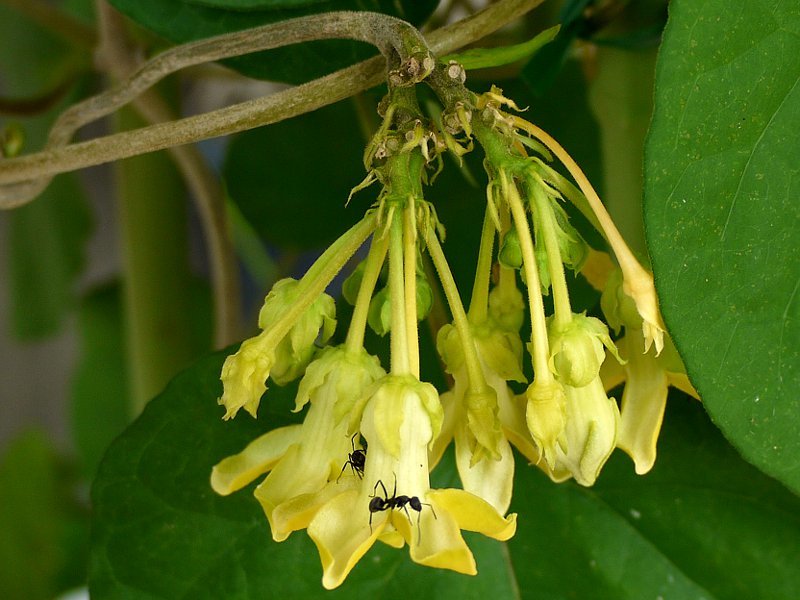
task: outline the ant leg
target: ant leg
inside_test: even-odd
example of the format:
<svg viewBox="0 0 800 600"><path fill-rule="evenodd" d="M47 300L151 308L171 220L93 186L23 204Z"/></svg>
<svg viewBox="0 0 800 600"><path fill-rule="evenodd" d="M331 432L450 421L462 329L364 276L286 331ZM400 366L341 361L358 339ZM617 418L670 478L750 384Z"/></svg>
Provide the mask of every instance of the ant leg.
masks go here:
<svg viewBox="0 0 800 600"><path fill-rule="evenodd" d="M383 480L378 479L373 489L373 494L369 497L376 497L376 493L378 485L380 485L383 491L385 500L386 499L387 501L389 498L387 491L382 481Z"/></svg>
<svg viewBox="0 0 800 600"><path fill-rule="evenodd" d="M350 463L350 461L349 461L344 464L336 481L338 483L345 469ZM352 464L351 467L352 469Z"/></svg>
<svg viewBox="0 0 800 600"><path fill-rule="evenodd" d="M438 520L438 518L433 508L432 504L428 503L422 503L422 502L419 504L429 507L434 517L434 518Z"/></svg>

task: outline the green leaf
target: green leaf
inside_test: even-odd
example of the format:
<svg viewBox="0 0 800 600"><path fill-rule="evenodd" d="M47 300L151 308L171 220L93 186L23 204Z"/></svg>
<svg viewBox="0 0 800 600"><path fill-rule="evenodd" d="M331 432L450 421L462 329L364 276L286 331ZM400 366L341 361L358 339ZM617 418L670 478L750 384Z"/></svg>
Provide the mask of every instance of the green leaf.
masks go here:
<svg viewBox="0 0 800 600"><path fill-rule="evenodd" d="M271 9L245 10L219 7L202 6L187 0L111 0L115 7L141 25L174 43L182 43L316 13L345 10L371 11L389 14L417 24L427 18L436 5L436 0L330 0L301 7L290 0L281 0L281 6ZM364 43L345 40L327 40L306 43L253 54L225 61L230 66L251 77L294 83L300 83L327 74L376 54L374 47Z"/></svg>
<svg viewBox="0 0 800 600"><path fill-rule="evenodd" d="M15 333L23 339L38 338L54 333L59 327L63 318L75 305L74 291L75 279L82 272L85 261L84 248L92 229L92 219L81 189L73 175L63 175L56 178L50 186L33 202L16 209L9 214L9 251L13 325Z"/></svg>
<svg viewBox="0 0 800 600"><path fill-rule="evenodd" d="M509 543L513 565L530 565L516 571L523 598L606 598L638 600L642 598L711 599L715 598L777 600L799 597L800 578L796 559L800 554L800 500L739 458L709 421L698 402L678 394L670 399L659 444L659 458L649 475L635 476L630 459L616 451L593 488L583 488L571 482L555 485L535 469L520 464L513 508L520 512L518 533Z"/></svg>
<svg viewBox="0 0 800 600"><path fill-rule="evenodd" d="M81 342L80 359L75 372L71 390L72 400L71 416L73 436L85 473L92 478L105 450L112 440L123 431L130 421L131 405L128 375L125 365L125 343L123 326L121 293L118 285L108 285L92 292L83 299L78 312L78 328Z"/></svg>
<svg viewBox="0 0 800 600"><path fill-rule="evenodd" d="M657 69L655 113L646 152L646 227L665 320L685 361L690 376L712 418L747 460L800 492L800 344L800 227L800 149L796 134L800 116L800 5L794 3L775 4L759 0L750 0L734 10L723 0L689 1L673 1Z"/></svg>
<svg viewBox="0 0 800 600"><path fill-rule="evenodd" d="M43 432L33 430L17 435L3 450L0 460L0 563L0 596L5 600L49 600L66 585L77 584L74 576L66 571L72 568L85 569L86 546L85 540L76 542L74 534L75 524L74 509L65 502L65 478L51 445Z"/></svg>
<svg viewBox="0 0 800 600"><path fill-rule="evenodd" d="M559 24L541 32L529 41L514 45L491 48L480 48L468 49L463 52L442 57L442 61L456 60L467 70L472 70L506 65L534 55L538 50L555 38L560 28Z"/></svg>
<svg viewBox="0 0 800 600"><path fill-rule="evenodd" d="M321 568L315 548L304 532L298 532L281 544L272 541L264 514L252 494L253 485L229 497L216 497L209 485L210 468L220 459L239 450L266 429L296 421L297 416L290 413L296 388L272 386L264 399L258 421L241 417L225 423L215 399L222 393L219 375L226 352L208 356L173 380L164 393L150 402L137 420L111 446L102 463L92 490L94 518L90 587L92 599L182 598L238 599L266 597L307 598L322 595ZM377 545L338 590L324 594L330 598L405 597L448 599L486 597L494 593L509 598L512 589L501 544L480 538L472 545L483 570L476 579L414 565L405 552ZM452 479L455 473L451 463L444 477Z"/></svg>
<svg viewBox="0 0 800 600"><path fill-rule="evenodd" d="M369 192L362 192L345 206L351 188L364 178L364 169L360 159L365 143L360 131L352 103L347 100L289 120L239 134L230 145L223 170L228 192L245 218L265 241L294 251L322 247L333 241L360 218L375 196Z"/></svg>

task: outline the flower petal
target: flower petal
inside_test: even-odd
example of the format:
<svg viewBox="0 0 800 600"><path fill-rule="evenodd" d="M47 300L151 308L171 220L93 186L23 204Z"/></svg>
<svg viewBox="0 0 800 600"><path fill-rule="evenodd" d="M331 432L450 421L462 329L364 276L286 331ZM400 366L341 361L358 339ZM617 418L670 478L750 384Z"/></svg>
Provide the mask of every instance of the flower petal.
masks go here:
<svg viewBox="0 0 800 600"><path fill-rule="evenodd" d="M270 521L273 537L277 541L284 541L290 533L306 528L322 506L337 496L350 490L357 489L359 484L355 478L347 478L338 483L334 482L329 483L316 493L303 494L292 498L275 507L272 512Z"/></svg>
<svg viewBox="0 0 800 600"><path fill-rule="evenodd" d="M668 392L667 375L651 352L642 355L634 350L629 353L629 362L626 366L627 379L623 393L620 424L616 445L634 459L636 474L646 474L652 467L656 458L656 445L664 414Z"/></svg>
<svg viewBox="0 0 800 600"><path fill-rule="evenodd" d="M463 425L456 429L455 443L457 468L464 490L473 494L483 499L493 506L501 514L506 512L510 504L513 486L514 464L514 458L508 441L502 435L497 447L500 456L499 461L485 454L476 464L472 464L474 441L470 444L470 432Z"/></svg>
<svg viewBox="0 0 800 600"><path fill-rule="evenodd" d="M333 589L339 586L360 559L369 549L382 532L388 515L384 512L372 514L372 531L370 531L368 502L364 502L363 494L356 490L348 490L332 499L319 510L309 525L307 531L317 547L323 567L322 585L327 589Z"/></svg>
<svg viewBox="0 0 800 600"><path fill-rule="evenodd" d="M393 522L409 541L411 559L419 564L435 568L447 569L469 575L477 574L475 559L461 534L457 520L445 510L436 511L436 515L427 506L423 506L416 523L411 524L408 517L400 512L393 514ZM439 506L434 500L432 504Z"/></svg>
<svg viewBox="0 0 800 600"><path fill-rule="evenodd" d="M215 492L221 495L227 495L240 489L254 480L259 476L273 468L275 464L286 452L290 446L299 441L302 425L293 425L272 430L256 439L249 444L239 453L225 458L213 467L211 475L211 485Z"/></svg>
<svg viewBox="0 0 800 600"><path fill-rule="evenodd" d="M330 471L328 462L304 460L301 446L297 444L290 447L284 456L267 477L255 490L254 495L261 505L270 523L273 537L276 541L283 541L291 532L277 526L273 513L279 506L297 496L316 493L326 485Z"/></svg>
<svg viewBox="0 0 800 600"><path fill-rule="evenodd" d="M441 490L431 490L426 497L443 513L449 512L456 520L460 529L477 532L497 540L504 541L510 539L516 531L516 514L511 514L504 518L497 511L493 506L484 500L466 491L457 489L445 489Z"/></svg>

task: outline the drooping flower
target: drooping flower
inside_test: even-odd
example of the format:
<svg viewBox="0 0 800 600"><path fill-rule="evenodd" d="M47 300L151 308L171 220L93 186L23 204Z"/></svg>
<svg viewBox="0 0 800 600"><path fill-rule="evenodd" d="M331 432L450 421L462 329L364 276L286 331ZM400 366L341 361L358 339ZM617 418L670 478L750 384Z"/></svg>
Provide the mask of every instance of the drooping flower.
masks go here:
<svg viewBox="0 0 800 600"><path fill-rule="evenodd" d="M296 399L296 411L309 402L310 407L302 425L276 429L260 437L241 452L220 462L212 471L212 486L219 494L230 494L269 470L267 477L256 489L255 493L269 521L274 539L281 542L293 531L304 528L327 497L326 493L320 494L329 482L336 482L341 476L352 444L349 429L351 408L367 387L384 374L376 358L363 351L355 354L341 347L327 349L309 366L299 387Z"/></svg>
<svg viewBox="0 0 800 600"><path fill-rule="evenodd" d="M470 574L476 574L475 560L460 533L461 529L477 531L496 539L508 539L515 531L515 515L504 518L489 503L466 491L453 489L435 490L430 489L428 462L429 445L441 426L442 412L435 389L409 375L389 375L376 383L363 413L360 432L368 442L364 476L357 488L351 487L332 497L316 514L308 526L308 533L318 548L323 566L323 584L328 590L340 585L352 568L378 539L395 546L408 544L412 560L420 564Z"/></svg>
<svg viewBox="0 0 800 600"><path fill-rule="evenodd" d="M621 405L621 416L616 445L634 460L636 474L645 474L653 467L656 457L656 445L663 419L669 386L675 387L699 400L699 396L686 375L685 370L669 338L665 340L664 351L658 356L653 348L644 353L640 352L645 336L641 329L626 326L626 334L617 343L620 353L628 361L624 364L608 359L604 362L600 372L605 389L609 391L624 383Z"/></svg>

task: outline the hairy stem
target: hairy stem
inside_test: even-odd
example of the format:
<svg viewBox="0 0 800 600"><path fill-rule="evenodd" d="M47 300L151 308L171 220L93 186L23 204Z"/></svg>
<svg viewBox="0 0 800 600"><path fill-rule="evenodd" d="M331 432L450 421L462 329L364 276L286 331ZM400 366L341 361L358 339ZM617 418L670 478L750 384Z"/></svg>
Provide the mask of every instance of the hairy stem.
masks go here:
<svg viewBox="0 0 800 600"><path fill-rule="evenodd" d="M0 165L0 208L12 208L32 200L48 184L39 180L64 172L104 163L135 155L258 127L308 112L350 96L380 83L384 61L380 58L375 58L283 92L200 115L63 147L52 147L37 153L4 161ZM427 37L430 48L436 53L451 52L492 32L541 4L545 0L502 0L471 17L433 32ZM253 48L244 48L241 53L251 52Z"/></svg>

